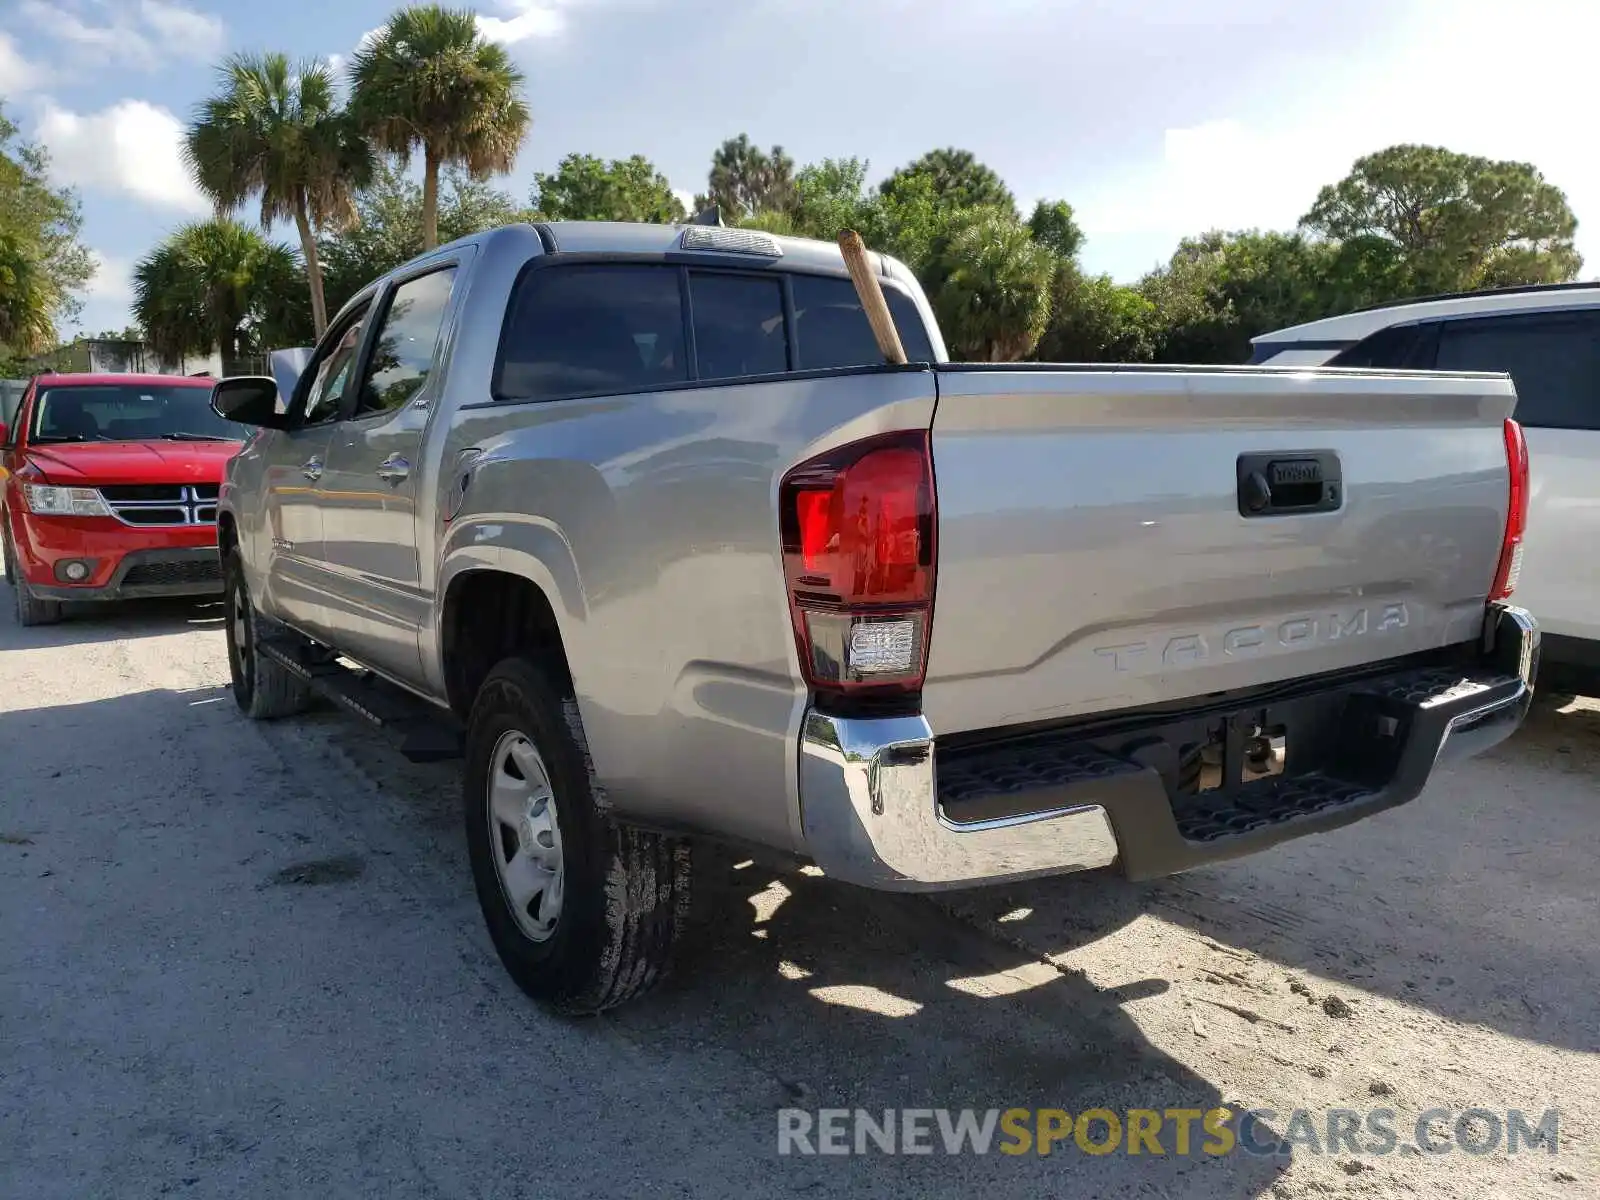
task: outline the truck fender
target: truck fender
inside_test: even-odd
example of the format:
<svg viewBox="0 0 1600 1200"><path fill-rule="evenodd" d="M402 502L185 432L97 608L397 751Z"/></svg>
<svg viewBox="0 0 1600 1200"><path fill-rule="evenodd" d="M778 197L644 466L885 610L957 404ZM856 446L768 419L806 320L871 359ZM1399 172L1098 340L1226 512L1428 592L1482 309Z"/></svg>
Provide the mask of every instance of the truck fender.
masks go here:
<svg viewBox="0 0 1600 1200"><path fill-rule="evenodd" d="M444 600L454 579L464 571L490 569L525 577L544 590L565 636L568 627L586 621L587 603L571 548L559 529L536 518L507 518L469 517L454 524L444 545L437 593L441 599L435 625L442 620Z"/></svg>

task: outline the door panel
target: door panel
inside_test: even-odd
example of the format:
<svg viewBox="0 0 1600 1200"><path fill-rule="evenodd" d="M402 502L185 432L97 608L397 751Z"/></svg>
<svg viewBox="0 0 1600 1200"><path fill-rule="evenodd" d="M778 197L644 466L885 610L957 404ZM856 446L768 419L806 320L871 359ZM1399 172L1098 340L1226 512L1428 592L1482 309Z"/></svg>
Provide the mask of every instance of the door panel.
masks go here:
<svg viewBox="0 0 1600 1200"><path fill-rule="evenodd" d="M1545 428L1525 429L1529 450L1531 488L1528 523L1521 574L1512 602L1530 609L1546 633L1600 641L1600 518L1600 431Z"/></svg>
<svg viewBox="0 0 1600 1200"><path fill-rule="evenodd" d="M1600 541L1600 314L1591 309L1452 320L1441 324L1437 368L1506 371L1512 376L1518 396L1514 417L1523 425L1530 452L1530 502L1523 563L1513 602L1530 609L1547 633L1590 639L1600 638L1600 561L1593 549Z"/></svg>
<svg viewBox="0 0 1600 1200"><path fill-rule="evenodd" d="M323 492L329 449L339 415L354 385L370 307L363 305L327 333L297 383L289 408L297 414L298 426L273 437L264 479L270 543L264 609L320 640L331 635L330 602L334 596L325 553Z"/></svg>
<svg viewBox="0 0 1600 1200"><path fill-rule="evenodd" d="M326 624L324 604L326 585L322 563L322 516L319 506L317 468L325 462L331 427L324 425L273 434L264 451L263 493L265 500L267 572L261 603L262 610L313 635L320 633Z"/></svg>
<svg viewBox="0 0 1600 1200"><path fill-rule="evenodd" d="M338 425L331 440L321 496L324 519L324 555L332 580L329 617L334 643L358 659L405 682L422 683L418 634L431 609L421 584L417 540L417 505L423 437L436 393L441 337L451 310L457 267L453 263L397 283L375 335L353 414Z"/></svg>

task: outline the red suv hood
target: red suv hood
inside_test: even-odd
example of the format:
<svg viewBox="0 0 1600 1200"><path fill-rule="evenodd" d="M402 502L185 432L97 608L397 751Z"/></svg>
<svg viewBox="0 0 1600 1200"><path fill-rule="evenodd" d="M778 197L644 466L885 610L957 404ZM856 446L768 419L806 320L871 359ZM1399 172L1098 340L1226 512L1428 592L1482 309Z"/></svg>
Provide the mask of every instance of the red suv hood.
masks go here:
<svg viewBox="0 0 1600 1200"><path fill-rule="evenodd" d="M182 442L161 440L155 441L66 443L28 446L27 457L50 482L58 484L118 484L198 482L221 483L227 461L240 451L242 442Z"/></svg>

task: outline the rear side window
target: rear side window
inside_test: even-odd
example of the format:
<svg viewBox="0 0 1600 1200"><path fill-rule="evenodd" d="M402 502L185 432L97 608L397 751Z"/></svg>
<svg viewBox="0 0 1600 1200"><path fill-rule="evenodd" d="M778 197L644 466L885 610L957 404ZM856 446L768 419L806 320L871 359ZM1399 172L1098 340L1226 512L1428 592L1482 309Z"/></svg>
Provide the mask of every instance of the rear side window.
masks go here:
<svg viewBox="0 0 1600 1200"><path fill-rule="evenodd" d="M884 361L851 282L847 279L794 275L792 281L795 314L796 368L802 370L875 365ZM897 289L885 287L886 298L909 361L930 362L935 358L925 325L912 300Z"/></svg>
<svg viewBox="0 0 1600 1200"><path fill-rule="evenodd" d="M497 398L511 400L549 400L601 394L621 394L689 379L683 343L683 316L678 271L674 266L590 264L533 269L524 274L511 303L494 390Z"/></svg>
<svg viewBox="0 0 1600 1200"><path fill-rule="evenodd" d="M1393 326L1376 332L1329 360L1329 366L1399 369L1432 369L1437 345L1437 324Z"/></svg>
<svg viewBox="0 0 1600 1200"><path fill-rule="evenodd" d="M1518 396L1515 418L1526 426L1600 430L1600 314L1566 313L1455 320L1441 326L1437 369L1507 372L1512 376Z"/></svg>
<svg viewBox="0 0 1600 1200"><path fill-rule="evenodd" d="M788 370L788 353L781 279L772 276L760 277L690 271L689 277L698 378L711 380L779 373Z"/></svg>

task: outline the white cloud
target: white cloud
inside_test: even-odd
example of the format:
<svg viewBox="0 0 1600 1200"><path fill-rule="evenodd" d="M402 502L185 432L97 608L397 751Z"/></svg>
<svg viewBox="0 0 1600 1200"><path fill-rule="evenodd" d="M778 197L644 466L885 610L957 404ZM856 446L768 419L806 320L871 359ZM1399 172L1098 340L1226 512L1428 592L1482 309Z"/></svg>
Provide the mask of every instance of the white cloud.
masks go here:
<svg viewBox="0 0 1600 1200"><path fill-rule="evenodd" d="M36 135L50 150L52 172L60 182L90 190L124 192L157 207L197 216L211 213L212 207L196 186L180 153L185 126L169 111L140 100L125 100L97 113L84 115L60 108L50 101L43 102Z"/></svg>
<svg viewBox="0 0 1600 1200"><path fill-rule="evenodd" d="M95 252L97 263L96 272L86 291L87 298L107 306L129 305L133 297L133 287L132 274L134 263L132 259L121 256Z"/></svg>
<svg viewBox="0 0 1600 1200"><path fill-rule="evenodd" d="M1311 205L1320 187L1344 176L1358 157L1401 141L1442 145L1459 152L1533 163L1566 194L1574 210L1594 223L1580 228L1579 243L1593 270L1600 265L1600 161L1592 152L1592 48L1600 39L1600 5L1590 0L1519 0L1516 22L1507 25L1501 0L1417 0L1397 13L1396 26L1373 38L1371 53L1304 72L1303 85L1242 109L1165 131L1158 160L1079 192L1073 201L1093 253L1097 235L1172 245L1180 237L1212 228L1290 228ZM1510 84L1495 65L1537 54L1537 87Z"/></svg>
<svg viewBox="0 0 1600 1200"><path fill-rule="evenodd" d="M353 55L368 47L383 31L384 27L380 26L365 32L358 40L351 54L332 53L326 57L327 65L336 78L342 81L343 72L350 66Z"/></svg>
<svg viewBox="0 0 1600 1200"><path fill-rule="evenodd" d="M77 318L61 331L68 336L90 335L105 331L120 331L132 321L133 280L134 259L96 251L97 271L82 295L82 309Z"/></svg>
<svg viewBox="0 0 1600 1200"><path fill-rule="evenodd" d="M580 3L593 3L595 0L494 0L504 16L475 13L478 32L488 40L508 47L534 39L546 39L560 36L568 27L568 10ZM348 67L351 55L335 53L327 56L329 67L337 73ZM385 27L368 30L358 41L355 49L360 50L370 43Z"/></svg>
<svg viewBox="0 0 1600 1200"><path fill-rule="evenodd" d="M22 0L17 11L43 34L70 45L78 61L127 63L146 69L156 69L176 58L197 61L213 61L223 50L227 39L222 19L167 0L121 0L93 5L42 0Z"/></svg>
<svg viewBox="0 0 1600 1200"><path fill-rule="evenodd" d="M489 40L508 46L534 39L557 37L566 30L568 23L567 10L580 0L498 0L497 7L509 15L502 17L478 14L477 23L480 33Z"/></svg>
<svg viewBox="0 0 1600 1200"><path fill-rule="evenodd" d="M219 54L225 45L225 32L222 20L218 17L189 9L181 5L160 0L141 0L139 11L145 25L166 45L176 45L194 57L209 59Z"/></svg>
<svg viewBox="0 0 1600 1200"><path fill-rule="evenodd" d="M0 30L0 97L15 97L25 94L44 82L47 74L41 67L24 57L10 36Z"/></svg>

